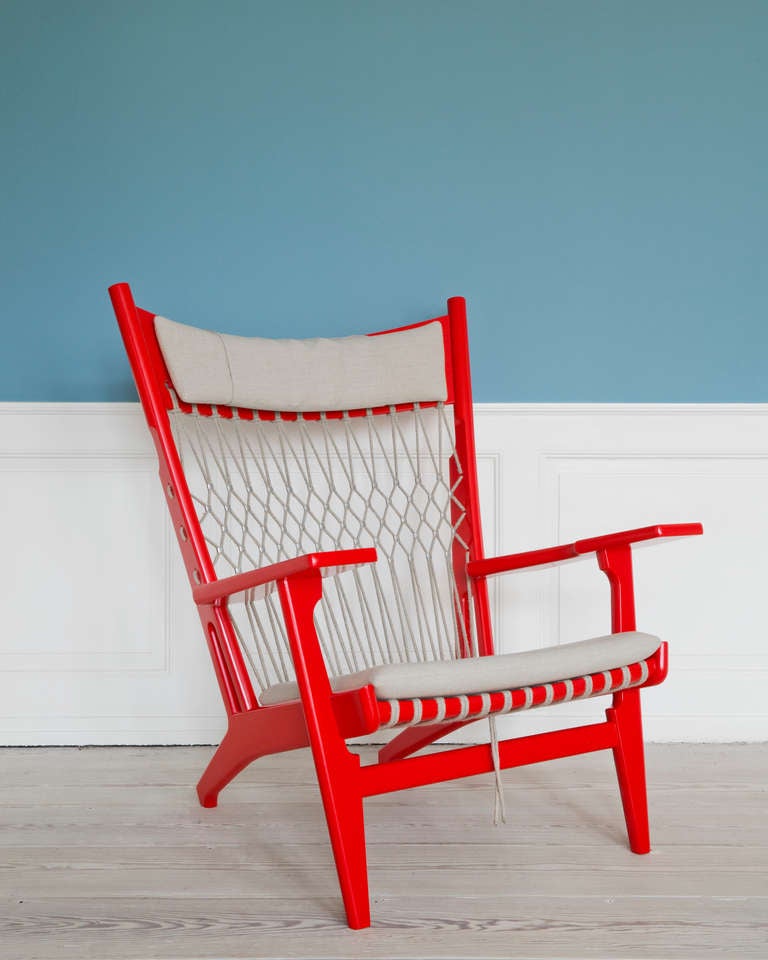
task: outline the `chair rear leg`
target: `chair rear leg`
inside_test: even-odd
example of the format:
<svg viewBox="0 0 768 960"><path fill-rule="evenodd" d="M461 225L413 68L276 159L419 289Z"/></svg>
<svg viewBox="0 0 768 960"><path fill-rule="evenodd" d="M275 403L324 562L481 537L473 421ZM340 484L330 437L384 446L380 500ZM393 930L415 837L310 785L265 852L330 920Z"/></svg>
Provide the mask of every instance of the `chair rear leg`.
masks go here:
<svg viewBox="0 0 768 960"><path fill-rule="evenodd" d="M254 760L262 756L264 752L252 747L246 750L239 737L230 729L214 753L197 785L197 791L200 804L207 808L215 808L218 803L218 794L234 777Z"/></svg>
<svg viewBox="0 0 768 960"><path fill-rule="evenodd" d="M467 725L469 721L452 721L406 728L378 751L378 762L389 762L407 757L447 735Z"/></svg>
<svg viewBox="0 0 768 960"><path fill-rule="evenodd" d="M199 781L197 789L201 805L205 807L216 807L219 792L241 771L253 761L264 756L308 746L309 742L303 712L299 704L290 702L230 715L227 732Z"/></svg>
<svg viewBox="0 0 768 960"><path fill-rule="evenodd" d="M636 854L647 854L650 850L649 827L640 695L639 689L630 689L617 694L614 699L614 705L606 711L607 719L616 724L618 739L613 751L630 848Z"/></svg>

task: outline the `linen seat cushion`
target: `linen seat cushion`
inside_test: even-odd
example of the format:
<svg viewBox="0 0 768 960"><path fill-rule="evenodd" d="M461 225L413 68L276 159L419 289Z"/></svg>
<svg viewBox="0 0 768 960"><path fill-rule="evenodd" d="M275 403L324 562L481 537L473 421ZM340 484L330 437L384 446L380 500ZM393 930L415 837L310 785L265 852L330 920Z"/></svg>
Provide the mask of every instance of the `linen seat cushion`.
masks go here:
<svg viewBox="0 0 768 960"><path fill-rule="evenodd" d="M660 639L650 634L635 631L607 635L567 644L509 654L414 663L396 663L379 665L354 673L331 678L331 686L335 693L371 684L380 700L391 700L453 696L514 689L568 679L611 670L642 661L653 655L660 646ZM297 699L300 693L295 681L274 685L264 690L260 699L266 705Z"/></svg>

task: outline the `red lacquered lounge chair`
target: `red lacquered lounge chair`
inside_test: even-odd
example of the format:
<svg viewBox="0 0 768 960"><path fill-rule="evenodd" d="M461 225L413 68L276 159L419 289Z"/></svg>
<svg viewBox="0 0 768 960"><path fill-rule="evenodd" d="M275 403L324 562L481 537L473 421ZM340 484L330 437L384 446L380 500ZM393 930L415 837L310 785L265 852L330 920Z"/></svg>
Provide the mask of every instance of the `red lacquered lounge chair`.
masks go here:
<svg viewBox="0 0 768 960"><path fill-rule="evenodd" d="M465 305L462 298L450 298L446 316L369 336L298 341L235 337L185 326L136 307L128 284L117 284L109 290L159 461L160 477L228 716L228 730L197 786L201 804L214 808L221 789L243 768L261 756L308 746L312 750L349 926L360 929L370 922L362 800L371 795L597 750L613 750L631 850L648 853L649 839L639 689L662 682L667 672L667 644L635 629L631 548L637 541L702 533L700 524L662 524L496 558L484 558L481 534ZM590 552L611 584L611 635L524 653L495 655L486 578L535 565L565 562ZM604 722L417 756L418 750L478 719L599 695L612 696ZM364 766L345 741L392 727L402 728L375 762Z"/></svg>

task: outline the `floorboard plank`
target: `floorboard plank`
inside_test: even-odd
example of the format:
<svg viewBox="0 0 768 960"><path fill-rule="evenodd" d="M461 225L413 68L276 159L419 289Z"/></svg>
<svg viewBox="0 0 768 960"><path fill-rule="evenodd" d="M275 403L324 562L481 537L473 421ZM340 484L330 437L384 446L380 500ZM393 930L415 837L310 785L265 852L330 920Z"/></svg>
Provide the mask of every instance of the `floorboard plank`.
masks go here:
<svg viewBox="0 0 768 960"><path fill-rule="evenodd" d="M205 899L140 899L111 902L66 900L14 905L0 912L0 935L5 948L4 960L84 960L166 958L170 960L214 958L369 958L465 960L469 958L608 958L626 960L698 960L718 957L743 960L764 960L768 943L765 901L745 899L713 902L705 898L648 898L639 912L632 900L570 897L456 899L411 896L374 899L375 926L356 933L345 928L336 898L255 901L243 899L221 904Z"/></svg>

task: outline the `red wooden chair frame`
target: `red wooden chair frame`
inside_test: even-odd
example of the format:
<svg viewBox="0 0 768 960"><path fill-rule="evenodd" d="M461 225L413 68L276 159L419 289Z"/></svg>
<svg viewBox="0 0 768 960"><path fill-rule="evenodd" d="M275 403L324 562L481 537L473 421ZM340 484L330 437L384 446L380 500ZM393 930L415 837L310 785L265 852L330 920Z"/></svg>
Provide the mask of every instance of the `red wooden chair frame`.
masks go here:
<svg viewBox="0 0 768 960"><path fill-rule="evenodd" d="M347 747L346 739L374 733L382 724L381 705L372 686L333 693L312 616L323 591L323 577L376 560L376 549L356 549L310 554L218 580L195 510L170 426L170 378L154 332L154 314L136 307L128 284L117 284L109 289L148 425L157 451L160 476L227 713L228 730L197 786L200 803L215 808L220 790L253 760L266 755L309 746L313 754L349 926L357 929L370 925L370 917L362 800L373 795L493 771L490 745L465 746L417 757L411 755L473 719L407 727L379 752L378 762L364 765ZM457 453L463 465L461 498L467 509L461 532L471 551L468 564L462 550L454 549L453 564L473 581L472 599L465 587L461 597L462 614L468 621L473 603L481 654L494 653L486 581L489 576L545 564L561 563L591 552L610 583L611 629L614 633L636 630L631 545L640 541L702 533L701 524L654 525L544 549L484 559L481 534L465 304L459 297L448 300L448 314L437 319L443 324L449 405L453 403ZM501 741L498 746L500 767L507 768L604 749L613 751L631 851L641 854L650 850L639 687L616 692L603 722ZM228 611L228 601L239 593L278 589L301 699L265 706L258 703ZM667 647L664 642L651 659L646 687L660 683L667 675ZM220 416L254 416L252 412L218 407Z"/></svg>

